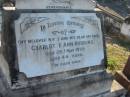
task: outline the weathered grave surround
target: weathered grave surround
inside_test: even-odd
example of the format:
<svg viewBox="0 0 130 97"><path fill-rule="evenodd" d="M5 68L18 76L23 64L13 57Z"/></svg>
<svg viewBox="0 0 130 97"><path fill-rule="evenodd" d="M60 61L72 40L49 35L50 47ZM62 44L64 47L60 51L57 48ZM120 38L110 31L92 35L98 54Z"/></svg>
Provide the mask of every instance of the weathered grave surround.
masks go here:
<svg viewBox="0 0 130 97"><path fill-rule="evenodd" d="M34 96L39 97L88 97L93 96L104 95L109 92L112 80L110 75L106 73L106 61L105 50L103 35L101 26L101 22L99 18L94 11L95 3L90 0L16 0L16 10L14 11L4 12L4 32L2 35L2 48L4 56L8 63L10 68L10 72L12 83L11 89L13 97L30 97Z"/></svg>

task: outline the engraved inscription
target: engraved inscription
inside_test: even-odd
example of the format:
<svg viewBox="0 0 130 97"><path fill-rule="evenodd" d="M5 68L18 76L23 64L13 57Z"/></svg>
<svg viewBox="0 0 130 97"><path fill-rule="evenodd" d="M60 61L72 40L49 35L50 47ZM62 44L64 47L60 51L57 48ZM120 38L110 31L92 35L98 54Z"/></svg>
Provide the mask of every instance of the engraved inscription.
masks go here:
<svg viewBox="0 0 130 97"><path fill-rule="evenodd" d="M20 18L16 21L15 22L16 40L17 46L18 58L19 68L20 72L24 72L27 76L28 77L32 77L44 75L72 70L88 67L90 66L101 65L104 58L103 42L102 35L100 20L97 17L95 13L79 13L81 14L73 13L31 13L31 16L27 13L23 13Z"/></svg>

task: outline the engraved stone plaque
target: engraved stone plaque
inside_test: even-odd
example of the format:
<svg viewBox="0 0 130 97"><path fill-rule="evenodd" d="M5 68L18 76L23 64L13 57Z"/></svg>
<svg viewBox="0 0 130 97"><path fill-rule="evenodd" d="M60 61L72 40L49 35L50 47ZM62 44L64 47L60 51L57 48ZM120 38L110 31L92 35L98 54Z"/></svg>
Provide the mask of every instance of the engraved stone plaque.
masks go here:
<svg viewBox="0 0 130 97"><path fill-rule="evenodd" d="M96 5L96 3L92 0L16 0L16 9L73 9L88 10L94 10L94 9Z"/></svg>
<svg viewBox="0 0 130 97"><path fill-rule="evenodd" d="M103 37L101 29L101 24L100 20L96 15L96 13L21 13L20 17L15 21L15 26L16 42L17 46L18 60L19 68L20 72L24 72L27 76L28 77L32 77L50 74L61 72L78 69L93 66L99 65L103 65L102 63L104 59Z"/></svg>

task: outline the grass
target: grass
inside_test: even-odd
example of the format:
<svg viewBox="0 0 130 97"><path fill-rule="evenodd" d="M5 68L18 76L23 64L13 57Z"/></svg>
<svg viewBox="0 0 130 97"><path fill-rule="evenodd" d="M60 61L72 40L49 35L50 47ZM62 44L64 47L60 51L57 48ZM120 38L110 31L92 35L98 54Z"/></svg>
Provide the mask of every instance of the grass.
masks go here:
<svg viewBox="0 0 130 97"><path fill-rule="evenodd" d="M108 69L112 71L121 70L122 70L126 63L129 55L130 55L130 41L127 41L118 37L117 35L117 37L113 37L113 35L109 35L109 38L110 36L112 40L110 41L112 42L107 43L107 57L108 65Z"/></svg>
<svg viewBox="0 0 130 97"><path fill-rule="evenodd" d="M116 70L122 70L124 66L127 61L128 57L130 54L130 53L126 48L121 46L117 44L107 44L107 56L108 60L107 58L108 62L108 69L113 70L111 71Z"/></svg>

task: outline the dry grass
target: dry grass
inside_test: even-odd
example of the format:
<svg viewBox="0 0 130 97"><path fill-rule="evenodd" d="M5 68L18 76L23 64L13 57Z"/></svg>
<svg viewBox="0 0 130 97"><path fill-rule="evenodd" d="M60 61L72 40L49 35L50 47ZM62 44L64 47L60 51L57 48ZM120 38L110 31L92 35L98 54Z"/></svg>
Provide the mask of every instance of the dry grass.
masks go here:
<svg viewBox="0 0 130 97"><path fill-rule="evenodd" d="M105 39L108 39L106 45L107 43L107 57L108 65L108 69L113 71L118 70L122 70L126 63L129 55L130 55L130 41L126 40L126 38L120 35L117 35L113 33L108 33L106 34L107 38Z"/></svg>
<svg viewBox="0 0 130 97"><path fill-rule="evenodd" d="M127 61L129 54L130 56L130 51L127 50L129 49L124 48L126 47L121 46L118 44L109 44L111 43L107 44L107 51L108 65L108 69L113 70L111 71L118 70L122 70L125 65L125 64Z"/></svg>

